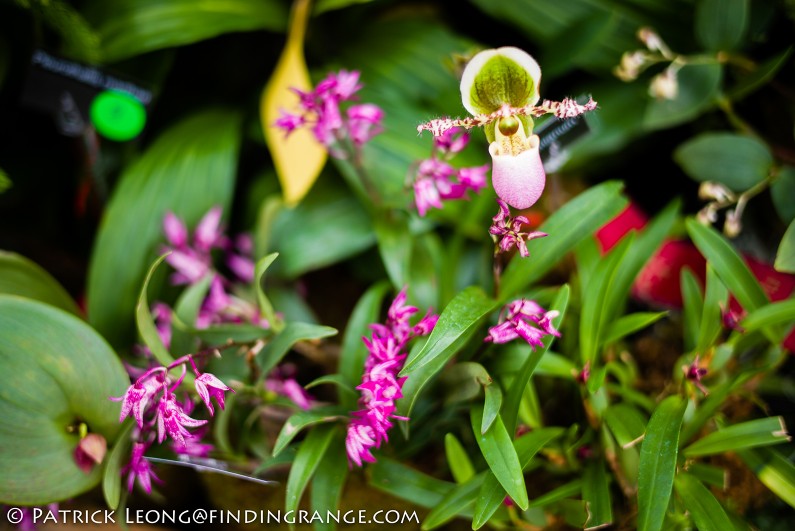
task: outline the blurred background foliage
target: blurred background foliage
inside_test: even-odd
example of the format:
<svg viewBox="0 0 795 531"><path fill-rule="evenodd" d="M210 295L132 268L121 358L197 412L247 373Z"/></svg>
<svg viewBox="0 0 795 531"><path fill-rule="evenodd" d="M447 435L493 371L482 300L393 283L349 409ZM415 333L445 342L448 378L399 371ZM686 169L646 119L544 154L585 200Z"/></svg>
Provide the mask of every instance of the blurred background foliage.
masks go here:
<svg viewBox="0 0 795 531"><path fill-rule="evenodd" d="M381 225L361 200L345 163L328 163L305 199L296 208L280 208L280 185L263 136L259 102L285 44L291 3L283 0L1 0L0 17L0 247L24 255L50 272L87 311L89 321L115 349L126 351L134 341L134 305L148 267L158 252L163 214L173 210L192 227L212 205L222 205L232 231L253 230L257 259L274 250L281 254L268 272L269 297L287 318L343 328L357 299L372 282L389 276L397 286L410 281L417 305L443 308L463 286L491 283L490 250L479 244L494 203L489 190L466 204L452 204L422 220L403 220L415 238L408 243L389 239L394 223ZM385 131L367 145L365 159L380 196L388 206L408 208L412 201L405 179L415 161L428 157L432 140L416 136L416 124L441 115L462 116L457 77L466 57L479 49L508 45L528 50L542 66L541 97L551 99L592 94L600 109L586 118L592 133L573 146L551 177L541 211L544 216L581 190L608 180L622 180L626 194L647 213L656 214L678 197L685 215L700 211L699 182L718 181L737 194L755 189L734 245L742 251L789 272L795 271L795 138L795 72L792 55L795 3L791 0L439 0L320 0L313 2L304 44L305 58L313 82L335 69L361 70L361 101L375 103L386 111ZM20 105L33 51L41 49L130 78L154 93L145 130L134 141L120 143L101 138L92 128L75 138L60 135L53 116ZM643 26L655 30L672 56L651 62L633 79L622 81L614 72L626 54L645 48L636 34ZM650 95L650 85L672 61L677 63L677 92L666 97ZM484 164L488 159L484 140L475 132L480 149L471 148L460 157L461 165ZM456 245L457 266L452 275L443 249ZM684 224L671 222L674 234L685 236ZM684 493L694 488L685 477L677 487ZM578 264L588 264L586 249L579 250ZM390 254L407 257L408 265L389 259ZM161 274L152 283L167 291Z"/></svg>

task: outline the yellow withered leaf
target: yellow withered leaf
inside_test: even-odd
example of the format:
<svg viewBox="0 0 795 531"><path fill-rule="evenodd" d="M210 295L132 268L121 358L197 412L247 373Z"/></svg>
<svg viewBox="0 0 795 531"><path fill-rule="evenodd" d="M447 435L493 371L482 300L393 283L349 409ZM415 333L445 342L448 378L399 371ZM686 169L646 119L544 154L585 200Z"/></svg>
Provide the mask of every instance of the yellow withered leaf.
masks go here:
<svg viewBox="0 0 795 531"><path fill-rule="evenodd" d="M289 111L294 110L298 103L298 96L289 89L293 87L303 90L312 89L303 51L304 35L310 11L310 0L295 0L286 44L274 71L262 94L260 105L261 120L266 142L270 150L287 205L295 205L307 194L324 166L327 156L325 148L318 143L311 132L305 128L299 128L286 137L284 132L272 126L280 114L280 108Z"/></svg>

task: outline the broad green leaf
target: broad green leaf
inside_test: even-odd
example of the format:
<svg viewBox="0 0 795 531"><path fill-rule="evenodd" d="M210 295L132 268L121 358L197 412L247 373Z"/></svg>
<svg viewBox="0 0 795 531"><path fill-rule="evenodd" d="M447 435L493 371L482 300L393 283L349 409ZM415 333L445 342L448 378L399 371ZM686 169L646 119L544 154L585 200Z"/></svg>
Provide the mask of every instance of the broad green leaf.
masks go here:
<svg viewBox="0 0 795 531"><path fill-rule="evenodd" d="M795 220L792 220L782 239L778 249L774 265L776 270L788 273L795 273Z"/></svg>
<svg viewBox="0 0 795 531"><path fill-rule="evenodd" d="M645 416L633 406L625 403L619 403L610 406L605 412L604 419L613 435L620 446L626 448L631 444L637 441L643 434L647 422Z"/></svg>
<svg viewBox="0 0 795 531"><path fill-rule="evenodd" d="M450 491L454 488L454 484L440 480L409 467L397 461L384 457L380 457L377 461L368 467L370 472L369 481L370 485L384 492L422 507L431 508L437 506Z"/></svg>
<svg viewBox="0 0 795 531"><path fill-rule="evenodd" d="M365 292L355 306L348 321L342 341L339 365L339 373L346 383L352 387L359 385L368 351L361 338L370 333L369 325L378 322L381 305L388 288L387 284L382 282L374 285ZM343 404L352 409L356 406L356 399L343 399Z"/></svg>
<svg viewBox="0 0 795 531"><path fill-rule="evenodd" d="M699 0L696 7L695 16L695 22L696 34L701 44L709 51L729 51L735 49L743 41L747 28L750 15L749 0Z"/></svg>
<svg viewBox="0 0 795 531"><path fill-rule="evenodd" d="M265 347L257 357L261 372L260 380L263 380L267 375L282 359L293 346L300 341L314 340L329 337L337 334L337 330L327 326L316 325L298 322L289 322Z"/></svg>
<svg viewBox="0 0 795 531"><path fill-rule="evenodd" d="M554 340L554 336L547 336L543 339L544 347L531 348L514 379L506 396L504 410L502 414L507 431L512 434L516 429L521 398L533 374ZM550 309L560 312L559 316L553 319L553 324L557 329L562 322L565 315L568 304L570 290L568 285L564 285L560 289Z"/></svg>
<svg viewBox="0 0 795 531"><path fill-rule="evenodd" d="M255 274L256 290L258 305L263 317L267 319L274 331L278 332L282 330L284 325L281 319L276 314L272 305L265 292L265 288L264 284L266 271L273 262L278 257L278 253L270 253L256 262L255 269Z"/></svg>
<svg viewBox="0 0 795 531"><path fill-rule="evenodd" d="M784 223L790 223L795 220L795 202L792 201L792 197L795 197L795 167L791 166L785 166L780 169L776 178L770 186L770 191L773 203L779 216Z"/></svg>
<svg viewBox="0 0 795 531"><path fill-rule="evenodd" d="M282 189L286 205L292 206L300 202L310 189L322 170L327 158L326 148L319 143L308 127L300 127L288 135L273 125L284 111L293 112L298 107L299 97L293 90L309 91L312 87L304 55L303 47L307 24L310 14L310 0L298 0L293 2L290 25L287 41L273 73L262 94L260 105L262 127Z"/></svg>
<svg viewBox="0 0 795 531"><path fill-rule="evenodd" d="M416 354L409 356L400 375L409 375L416 370L429 364L440 369L477 330L487 315L495 309L497 302L487 296L480 287L473 286L463 290L445 307L423 349Z"/></svg>
<svg viewBox="0 0 795 531"><path fill-rule="evenodd" d="M612 343L637 332L649 326L668 315L667 311L662 312L638 312L625 315L611 322L607 323L607 326L602 336L601 343L606 344Z"/></svg>
<svg viewBox="0 0 795 531"><path fill-rule="evenodd" d="M473 431L479 447L490 469L508 495L516 502L519 507L525 510L528 505L528 499L520 462L510 436L505 427L500 417L497 417L490 430L483 434L479 433L482 422L482 411L476 406L470 410Z"/></svg>
<svg viewBox="0 0 795 531"><path fill-rule="evenodd" d="M75 464L74 453L79 441L78 425L84 422L89 432L102 435L111 447L120 432L119 416L120 406L107 398L122 396L130 382L125 370L114 352L100 335L83 321L71 314L44 303L12 295L0 295L0 416L2 423L0 430L0 467L3 477L0 487L0 503L11 505L39 505L73 498L97 485L102 478L102 467L96 467L87 475Z"/></svg>
<svg viewBox="0 0 795 531"><path fill-rule="evenodd" d="M701 318L704 303L702 293L702 289L698 280L689 268L682 268L680 275L680 279L683 303L683 336L686 352L695 349L701 326Z"/></svg>
<svg viewBox="0 0 795 531"><path fill-rule="evenodd" d="M661 402L655 410L647 426L644 440L641 448L640 457L638 485L638 529L644 531L661 529L671 494L676 467L679 434L686 405L686 401L677 396L670 396Z"/></svg>
<svg viewBox="0 0 795 531"><path fill-rule="evenodd" d="M290 416L284 424L273 446L272 454L274 457L281 453L299 432L305 428L313 425L345 419L347 415L347 410L337 406L329 406L315 408L311 410L299 411Z"/></svg>
<svg viewBox="0 0 795 531"><path fill-rule="evenodd" d="M412 260L412 252L414 239L409 229L408 221L392 210L381 215L377 215L373 224L382 261L387 271L389 277L395 289L400 290L409 283L409 276Z"/></svg>
<svg viewBox="0 0 795 531"><path fill-rule="evenodd" d="M594 460L586 465L583 476L582 491L583 500L585 501L588 518L584 525L586 529L594 529L606 526L612 523L613 519L608 475L605 469L605 465L603 460Z"/></svg>
<svg viewBox="0 0 795 531"><path fill-rule="evenodd" d="M348 465L346 459L342 458L345 454L345 438L343 430L335 430L335 435L326 452L329 457L321 460L312 479L310 499L312 510L324 514L328 511L335 511L339 506L348 473ZM331 518L313 523L315 531L326 530L332 531L337 528L336 523Z"/></svg>
<svg viewBox="0 0 795 531"><path fill-rule="evenodd" d="M582 479L576 479L572 481L554 489L531 501L529 505L530 508L537 507L543 507L564 499L574 497L580 495L582 488Z"/></svg>
<svg viewBox="0 0 795 531"><path fill-rule="evenodd" d="M4 251L0 251L0 293L20 296L46 303L79 316L80 312L74 301L65 289L45 270L32 261L16 253Z"/></svg>
<svg viewBox="0 0 795 531"><path fill-rule="evenodd" d="M102 487L104 498L108 506L113 510L117 509L120 503L121 497L122 476L121 471L130 453L131 443L130 435L134 426L134 420L128 417L125 421L115 444L106 455L103 471Z"/></svg>
<svg viewBox="0 0 795 531"><path fill-rule="evenodd" d="M753 449L743 450L737 452L741 459L752 469L759 479L763 483L780 498L795 509L795 465L779 453L769 448L757 448Z"/></svg>
<svg viewBox="0 0 795 531"><path fill-rule="evenodd" d="M478 529L486 524L503 503L506 494L493 472L488 471L482 482L480 493L475 503L474 514L472 524L473 529ZM514 447L523 470L527 469L536 454L552 440L563 434L563 428L541 428L526 434L514 441Z"/></svg>
<svg viewBox="0 0 795 531"><path fill-rule="evenodd" d="M770 417L736 424L716 431L700 439L683 450L685 457L692 457L716 454L750 448L782 443L790 440L785 427L782 417Z"/></svg>
<svg viewBox="0 0 795 531"><path fill-rule="evenodd" d="M143 156L123 172L105 212L94 246L89 272L87 295L89 322L113 344L128 345L134 341L133 326L134 309L141 283L163 237L162 222L166 213L171 210L191 227L213 206L228 207L232 196L240 136L238 115L229 111L213 110L190 116L168 129L146 151Z"/></svg>
<svg viewBox="0 0 795 531"><path fill-rule="evenodd" d="M685 507L690 513L699 531L724 531L734 529L733 525L720 503L709 490L695 477L686 473L679 473L675 480L675 489Z"/></svg>
<svg viewBox="0 0 795 531"><path fill-rule="evenodd" d="M488 372L481 364L473 362L459 362L447 368L443 372L440 376L440 383L445 389L444 398L446 404L469 401L480 395L483 385L490 377Z"/></svg>
<svg viewBox="0 0 795 531"><path fill-rule="evenodd" d="M457 484L462 484L470 480L475 474L475 470L466 452L461 444L452 432L445 435L445 450L448 466Z"/></svg>
<svg viewBox="0 0 795 531"><path fill-rule="evenodd" d="M712 64L693 64L684 66L677 72L678 94L673 100L652 100L647 106L644 118L644 125L646 129L651 130L667 128L689 121L714 104L719 91L722 75L722 66L716 62Z"/></svg>
<svg viewBox="0 0 795 531"><path fill-rule="evenodd" d="M795 321L795 297L784 301L774 302L748 313L746 317L741 321L741 325L747 333L758 330L765 327L774 326L781 324L792 325Z"/></svg>
<svg viewBox="0 0 795 531"><path fill-rule="evenodd" d="M158 49L180 46L215 37L224 33L267 29L274 31L282 31L286 24L287 13L283 3L273 0L266 0L259 2L249 2L245 0L172 0L165 2L154 0L122 0L109 4L100 0L93 0L87 8L88 18L98 30L102 43L102 58L108 62L115 62Z"/></svg>
<svg viewBox="0 0 795 531"><path fill-rule="evenodd" d="M322 460L343 460L342 456L326 456L327 451L340 430L340 426L327 424L314 427L300 445L291 466L286 486L285 511L297 511L299 503L305 489Z"/></svg>
<svg viewBox="0 0 795 531"><path fill-rule="evenodd" d="M462 484L458 485L449 492L431 511L423 521L421 528L423 530L429 530L434 529L450 521L457 515L471 516L471 506L474 502L480 489L487 471L484 471Z"/></svg>
<svg viewBox="0 0 795 531"><path fill-rule="evenodd" d="M141 338L146 346L151 350L152 354L159 363L164 366L170 365L174 359L168 351L160 337L152 316L148 300L147 292L153 275L158 266L167 258L167 254L158 258L151 266L142 285L138 301L136 305L135 314L136 324Z"/></svg>
<svg viewBox="0 0 795 531"><path fill-rule="evenodd" d="M501 278L501 295L504 300L517 294L539 279L582 240L590 236L600 227L623 209L626 205L626 199L621 196L622 182L611 181L593 187L571 200L548 218L538 229L549 234L549 237L532 242L531 258L524 260L512 260Z"/></svg>
<svg viewBox="0 0 795 531"><path fill-rule="evenodd" d="M272 267L274 274L294 278L307 272L325 267L350 257L372 246L376 242L370 217L360 202L340 187L331 187L321 181L295 208L283 208L274 220L272 231L271 250L279 252L279 259Z"/></svg>
<svg viewBox="0 0 795 531"><path fill-rule="evenodd" d="M738 254L725 239L710 227L706 227L700 224L694 219L687 219L686 224L687 230L695 244L715 270L719 277L737 299L746 311L751 311L768 304L768 299L758 282Z"/></svg>
<svg viewBox="0 0 795 531"><path fill-rule="evenodd" d="M591 278L591 284L584 287L579 333L581 358L583 363L594 364L598 355L598 348L601 343L606 315L611 313L616 309L606 307L608 297L613 285L613 281L620 264L634 240L633 235L622 240L597 266Z"/></svg>
<svg viewBox="0 0 795 531"><path fill-rule="evenodd" d="M761 182L769 175L774 161L769 148L762 142L752 137L731 133L704 133L693 138L678 147L674 153L674 159L690 177L700 182L709 181L718 182L737 192L742 192Z"/></svg>
<svg viewBox="0 0 795 531"><path fill-rule="evenodd" d="M727 304L728 292L725 286L717 276L713 267L708 263L706 273L707 277L703 308L701 318L701 325L696 346L696 352L706 352L717 338L722 330L721 308L721 304Z"/></svg>
<svg viewBox="0 0 795 531"><path fill-rule="evenodd" d="M492 383L484 387L485 397L481 429L481 433L485 433L490 427L499 414L503 401L501 390L498 383Z"/></svg>

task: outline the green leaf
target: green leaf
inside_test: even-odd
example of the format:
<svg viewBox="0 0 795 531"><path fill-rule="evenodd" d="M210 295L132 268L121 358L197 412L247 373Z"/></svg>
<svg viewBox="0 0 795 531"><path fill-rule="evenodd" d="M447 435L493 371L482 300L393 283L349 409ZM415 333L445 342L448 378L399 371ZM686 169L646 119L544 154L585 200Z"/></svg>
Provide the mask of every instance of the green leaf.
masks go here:
<svg viewBox="0 0 795 531"><path fill-rule="evenodd" d="M263 317L267 319L273 329L277 332L281 331L283 325L282 321L276 314L271 303L266 294L264 284L265 278L265 274L270 266L278 256L278 253L270 253L257 261L255 268L256 289L258 305Z"/></svg>
<svg viewBox="0 0 795 531"><path fill-rule="evenodd" d="M447 462L450 470L456 482L460 484L464 483L471 479L475 474L475 470L466 452L461 444L452 432L445 435L445 450Z"/></svg>
<svg viewBox="0 0 795 531"><path fill-rule="evenodd" d="M376 242L370 217L360 202L340 187L331 188L321 179L295 208L284 208L278 214L273 223L271 244L272 249L279 252L280 258L273 268L275 274L280 274L289 278L295 278L307 272L322 268L350 257L372 246Z"/></svg>
<svg viewBox="0 0 795 531"><path fill-rule="evenodd" d="M515 432L518 419L521 398L536 368L545 355L554 340L554 336L547 336L543 339L544 347L531 348L520 369L516 375L507 394L504 410L502 414L506 427L509 433ZM553 324L557 329L563 321L568 304L570 290L568 285L563 285L559 291L550 309L560 312L559 316L553 319Z"/></svg>
<svg viewBox="0 0 795 531"><path fill-rule="evenodd" d="M475 503L475 509L472 524L473 529L478 529L486 524L503 503L506 494L493 472L489 471L483 480L479 495ZM563 434L563 428L541 428L526 434L514 441L514 446L521 466L523 470L527 469L536 454L552 440Z"/></svg>
<svg viewBox="0 0 795 531"><path fill-rule="evenodd" d="M408 220L394 212L389 212L375 217L373 225L377 239L380 255L394 288L400 290L409 283L409 275L412 259L412 251L414 239L409 229Z"/></svg>
<svg viewBox="0 0 795 531"><path fill-rule="evenodd" d="M317 0L314 4L313 15L316 16L326 12L345 8L353 5L369 3L375 0Z"/></svg>
<svg viewBox="0 0 795 531"><path fill-rule="evenodd" d="M795 297L782 301L771 303L758 309L748 313L746 317L741 321L741 325L747 333L755 331L762 328L784 324L792 325L795 320Z"/></svg>
<svg viewBox="0 0 795 531"><path fill-rule="evenodd" d="M768 304L768 299L758 282L738 254L725 239L710 227L705 227L692 218L686 221L687 230L696 246L707 259L723 282L737 299L746 311L752 311Z"/></svg>
<svg viewBox="0 0 795 531"><path fill-rule="evenodd" d="M603 527L612 523L613 518L608 476L604 464L604 460L594 460L586 465L583 476L582 491L583 500L585 501L588 514L588 518L584 525L585 529L594 529Z"/></svg>
<svg viewBox="0 0 795 531"><path fill-rule="evenodd" d="M471 513L471 506L475 500L483 482L486 472L482 472L466 482L453 488L431 511L423 521L421 528L423 530L429 530L434 529L450 521L457 515L464 515L469 516Z"/></svg>
<svg viewBox="0 0 795 531"><path fill-rule="evenodd" d="M79 316L80 312L74 301L64 288L45 270L32 261L16 253L4 251L0 251L0 294L10 294L37 300L51 305Z"/></svg>
<svg viewBox="0 0 795 531"><path fill-rule="evenodd" d="M342 341L339 368L339 373L347 384L353 387L359 385L368 351L361 338L370 333L369 325L378 321L381 305L388 288L387 283L383 282L374 285L365 292L355 306L348 321ZM343 399L343 405L353 409L356 405L356 399Z"/></svg>
<svg viewBox="0 0 795 531"><path fill-rule="evenodd" d="M727 304L728 292L726 288L717 276L713 267L707 263L706 277L706 288L701 319L701 325L696 346L696 352L706 352L717 338L722 330L721 304Z"/></svg>
<svg viewBox="0 0 795 531"><path fill-rule="evenodd" d="M702 112L713 105L718 94L722 76L722 68L720 64L692 64L683 66L678 72L677 76L679 89L676 97L671 100L652 100L647 106L644 118L644 125L646 129L651 130L671 127L688 121L696 117Z"/></svg>
<svg viewBox="0 0 795 531"><path fill-rule="evenodd" d="M793 50L792 45L790 47L760 65L750 73L738 81L738 83L729 89L726 94L729 99L736 101L746 97L768 83L787 62Z"/></svg>
<svg viewBox="0 0 795 531"><path fill-rule="evenodd" d="M685 344L685 350L688 351L695 349L701 326L701 318L704 303L702 293L701 285L695 276L689 268L683 268L680 274L680 278L683 302L683 337Z"/></svg>
<svg viewBox="0 0 795 531"><path fill-rule="evenodd" d="M421 507L430 508L437 506L450 491L454 488L454 484L437 479L386 457L379 457L378 461L369 466L370 475L369 480L370 485L382 491L401 499L406 500Z"/></svg>
<svg viewBox="0 0 795 531"><path fill-rule="evenodd" d="M400 375L409 375L414 371L426 365L441 368L477 330L487 315L495 309L497 302L487 296L480 287L472 286L460 292L447 306L443 311L424 347L415 356L410 354Z"/></svg>
<svg viewBox="0 0 795 531"><path fill-rule="evenodd" d="M327 424L318 426L311 430L300 446L290 469L286 487L285 511L297 511L300 500L306 487L318 466L324 460L343 460L342 456L334 455L327 458L326 453L340 428L336 425Z"/></svg>
<svg viewBox="0 0 795 531"><path fill-rule="evenodd" d="M141 338L146 346L151 350L152 354L158 362L164 366L169 365L175 360L168 351L160 337L149 307L147 292L150 282L157 267L166 259L167 253L157 259L151 266L144 280L136 308L136 322Z"/></svg>
<svg viewBox="0 0 795 531"><path fill-rule="evenodd" d="M341 375L337 374L329 374L317 378L303 387L307 390L322 384L330 384L335 386L340 391L358 399L359 393L343 379Z"/></svg>
<svg viewBox="0 0 795 531"><path fill-rule="evenodd" d="M334 437L326 451L327 455L332 457L321 460L312 479L311 496L311 509L325 515L327 511L334 511L338 509L342 494L348 474L347 460L342 457L345 453L345 438L343 430L334 430ZM336 529L336 523L329 518L319 522L313 522L315 531Z"/></svg>
<svg viewBox="0 0 795 531"><path fill-rule="evenodd" d="M12 187L13 183L5 172L1 167L0 170L0 194ZM0 43L0 85L1 87L4 76L5 71L3 67L7 64L4 60L4 45Z"/></svg>
<svg viewBox="0 0 795 531"><path fill-rule="evenodd" d="M729 51L735 49L743 41L747 28L750 14L749 0L699 0L695 13L695 22L696 34L701 44L709 51Z"/></svg>
<svg viewBox="0 0 795 531"><path fill-rule="evenodd" d="M610 308L606 306L616 273L621 262L624 258L633 241L633 235L621 241L596 267L590 280L591 284L585 287L582 296L582 310L580 318L580 350L582 362L594 364L598 354L598 347L602 343L603 327L606 320L606 315L615 311L616 307Z"/></svg>
<svg viewBox="0 0 795 531"><path fill-rule="evenodd" d="M737 452L741 459L752 469L759 479L763 483L780 498L795 509L795 465L779 453L769 448L757 448L755 449L742 450Z"/></svg>
<svg viewBox="0 0 795 531"><path fill-rule="evenodd" d="M273 31L283 31L286 26L287 11L283 3L273 0L254 2L243 0L171 0L165 3L155 0L120 0L111 5L96 0L87 7L88 19L97 27L102 43L102 57L109 62L114 62L155 50L190 44L226 33L267 29Z"/></svg>
<svg viewBox="0 0 795 531"><path fill-rule="evenodd" d="M615 342L627 336L635 333L647 327L668 315L667 311L662 312L639 312L628 314L608 323L602 337L601 343L608 344Z"/></svg>
<svg viewBox="0 0 795 531"><path fill-rule="evenodd" d="M792 201L792 197L795 197L795 167L791 166L784 166L779 171L778 175L771 185L770 190L774 206L779 216L784 223L791 223L795 218L795 202Z"/></svg>
<svg viewBox="0 0 795 531"><path fill-rule="evenodd" d="M655 410L646 428L646 434L641 448L640 457L638 485L638 529L645 531L662 529L664 518L671 494L676 467L679 434L687 402L676 396L670 396L661 402Z"/></svg>
<svg viewBox="0 0 795 531"><path fill-rule="evenodd" d="M174 312L176 316L181 322L189 327L194 327L202 304L208 292L212 277L209 275L194 284L187 287L182 293L174 306Z"/></svg>
<svg viewBox="0 0 795 531"><path fill-rule="evenodd" d="M117 356L100 335L83 321L71 314L44 303L11 295L0 295L0 436L0 469L4 478L0 485L0 503L11 505L40 505L72 498L96 486L102 478L102 467L96 467L87 475L75 463L74 452L79 441L78 425L84 423L90 433L98 433L112 446L120 430L119 405L107 399L112 396L121 397L129 385L129 378Z"/></svg>
<svg viewBox="0 0 795 531"><path fill-rule="evenodd" d="M725 382L716 387L712 388L709 395L700 405L686 423L681 435L681 445L684 445L698 433L708 421L712 419L716 412L724 406L726 400L730 393L744 384L755 374L751 371L742 372L732 380Z"/></svg>
<svg viewBox="0 0 795 531"><path fill-rule="evenodd" d="M795 219L790 224L782 239L778 249L774 266L777 271L789 273L795 273Z"/></svg>
<svg viewBox="0 0 795 531"><path fill-rule="evenodd" d="M736 192L743 192L765 179L770 173L774 162L771 152L765 144L755 138L732 133L703 133L679 146L674 153L674 159L690 177L700 182L713 181L721 183Z"/></svg>
<svg viewBox="0 0 795 531"><path fill-rule="evenodd" d="M734 529L734 526L721 505L711 492L695 477L686 473L679 473L675 480L675 488L685 507L690 513L699 531L724 531Z"/></svg>
<svg viewBox="0 0 795 531"><path fill-rule="evenodd" d="M580 495L582 488L582 480L578 478L567 483L550 491L530 502L529 506L530 508L539 507L543 507L562 500Z"/></svg>
<svg viewBox="0 0 795 531"><path fill-rule="evenodd" d="M689 458L698 456L709 455L755 447L782 443L790 440L782 417L770 417L744 422L723 428L700 439L683 450L684 455Z"/></svg>
<svg viewBox="0 0 795 531"><path fill-rule="evenodd" d="M162 221L167 211L172 211L192 227L212 206L228 207L233 193L240 136L238 115L229 111L213 110L190 116L169 129L159 137L135 163L128 167L121 176L106 210L94 245L89 272L87 295L89 321L111 344L128 345L134 341L133 322L135 302L148 267L155 255L159 242L163 242Z"/></svg>
<svg viewBox="0 0 795 531"><path fill-rule="evenodd" d="M622 183L615 181L600 184L587 190L567 203L547 219L537 230L545 232L551 236L532 242L531 258L524 260L512 260L503 275L501 281L502 299L507 299L517 294L542 277L567 253L581 241L591 235L600 227L623 209L628 201L621 195Z"/></svg>
<svg viewBox="0 0 795 531"><path fill-rule="evenodd" d="M104 498L108 506L113 510L117 509L120 503L122 476L121 472L122 468L126 463L123 461L130 455L131 441L130 435L134 426L134 420L128 417L124 422L116 443L108 453L105 459L103 472L102 487Z"/></svg>
<svg viewBox="0 0 795 531"><path fill-rule="evenodd" d="M604 415L604 419L614 436L619 445L625 448L638 440L643 434L647 422L645 417L637 408L625 403L619 403L610 406L606 411Z"/></svg>
<svg viewBox="0 0 795 531"><path fill-rule="evenodd" d="M494 383L484 386L485 396L481 429L481 433L485 433L491 426L499 414L503 401L502 396L502 392L498 384Z"/></svg>
<svg viewBox="0 0 795 531"><path fill-rule="evenodd" d="M473 431L484 458L492 472L507 493L517 504L522 510L526 510L529 502L519 459L509 434L506 430L501 418L497 417L490 430L483 434L479 433L482 422L482 411L476 406L470 410Z"/></svg>
<svg viewBox="0 0 795 531"><path fill-rule="evenodd" d="M716 487L722 490L726 490L728 483L728 471L720 467L701 463L690 463L687 467L687 473L703 482Z"/></svg>
<svg viewBox="0 0 795 531"><path fill-rule="evenodd" d="M314 340L333 336L337 334L337 330L331 327L297 322L291 322L286 325L284 329L271 340L257 357L261 371L260 380L263 380L267 375L282 359L293 346L300 341Z"/></svg>
<svg viewBox="0 0 795 531"><path fill-rule="evenodd" d="M299 432L303 429L313 425L330 422L347 418L347 410L337 406L329 406L327 407L320 407L309 410L296 412L287 419L278 435L273 447L272 454L274 457L281 453Z"/></svg>

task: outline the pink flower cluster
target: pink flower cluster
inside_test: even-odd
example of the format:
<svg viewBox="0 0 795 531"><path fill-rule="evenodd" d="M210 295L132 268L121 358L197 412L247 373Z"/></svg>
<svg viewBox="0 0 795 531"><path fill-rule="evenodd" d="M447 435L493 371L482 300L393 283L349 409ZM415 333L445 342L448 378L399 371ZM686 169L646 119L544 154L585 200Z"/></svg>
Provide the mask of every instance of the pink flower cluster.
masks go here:
<svg viewBox="0 0 795 531"><path fill-rule="evenodd" d="M361 466L363 461L373 463L375 459L371 452L372 448L379 448L383 441L388 441L387 432L392 426L391 419L408 420L407 418L395 415L395 401L402 397L402 387L405 379L397 376L403 366L406 356L406 345L413 337L427 335L432 331L439 317L429 311L416 325L412 326L409 321L410 317L419 310L415 307L406 305L406 292L405 287L395 299L388 310L388 318L385 324L371 324L372 338L362 338L370 353L365 363L362 382L357 388L362 394L360 401L363 409L352 413L346 438L346 448L349 464Z"/></svg>
<svg viewBox="0 0 795 531"><path fill-rule="evenodd" d="M477 193L486 186L486 174L488 170L488 165L456 169L447 162L466 147L469 141L469 133L459 131L455 128L447 130L439 136L435 137L431 157L420 162L417 169L413 184L416 207L421 217L431 208L443 208L442 200L452 200L464 198L469 190Z"/></svg>
<svg viewBox="0 0 795 531"><path fill-rule="evenodd" d="M526 245L526 241L547 236L545 232L520 232L522 225L529 225L529 220L524 216L511 217L508 205L502 199L497 199L500 210L493 218L493 222L488 232L499 239L497 243L498 249L503 252L509 252L514 245L519 251L521 257L528 257L529 253Z"/></svg>
<svg viewBox="0 0 795 531"><path fill-rule="evenodd" d="M500 313L498 324L489 328L489 334L484 341L500 344L508 342L520 337L524 340L534 349L543 345L542 339L549 334L560 338L560 334L551 321L559 315L558 310L546 311L533 300L519 299L504 306Z"/></svg>
<svg viewBox="0 0 795 531"><path fill-rule="evenodd" d="M186 371L186 364L190 363L196 377L194 383L196 391L206 406L211 415L214 415L213 398L223 410L226 391L233 391L214 375L208 372L200 373L191 355L187 355L176 360L167 367L156 366L144 372L127 390L122 397L111 397L111 400L122 402L119 422L130 416L134 418L139 431L138 442L134 443L132 458L126 469L129 473L127 485L131 488L137 476L140 484L147 492L151 492L151 470L147 461L143 459L143 453L152 441L156 430L158 443L162 443L169 436L174 442L175 450L190 455L206 455L212 448L211 446L198 444L201 435L189 432L188 428L196 428L206 425L208 420L198 420L189 416L194 406L193 401L189 399L183 403L177 400L176 391L183 381ZM175 382L169 374L169 370L182 366L182 374Z"/></svg>
<svg viewBox="0 0 795 531"><path fill-rule="evenodd" d="M300 112L295 114L281 110L281 116L276 120L274 125L289 134L299 127L310 126L317 140L328 149L332 156L343 158L345 152L339 149L337 145L340 141L349 140L358 148L383 130L382 123L384 112L375 104L358 104L349 106L344 113L339 106L343 103L354 100L354 95L363 87L359 82L360 73L356 71L349 72L342 70L337 73L331 73L311 91L307 92L291 88L299 97Z"/></svg>

